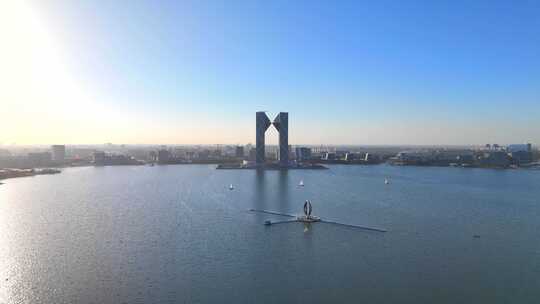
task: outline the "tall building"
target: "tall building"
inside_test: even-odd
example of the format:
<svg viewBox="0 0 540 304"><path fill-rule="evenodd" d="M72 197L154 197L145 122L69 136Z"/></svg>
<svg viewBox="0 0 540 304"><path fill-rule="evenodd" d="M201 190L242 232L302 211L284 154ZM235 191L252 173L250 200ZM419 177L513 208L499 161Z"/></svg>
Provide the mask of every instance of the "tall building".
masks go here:
<svg viewBox="0 0 540 304"><path fill-rule="evenodd" d="M256 150L255 148L251 148L248 153L248 160L253 161L257 160L256 159Z"/></svg>
<svg viewBox="0 0 540 304"><path fill-rule="evenodd" d="M256 163L260 165L264 164L266 159L265 156L265 133L269 126L273 124L279 133L279 165L285 167L289 165L289 156L288 133L288 112L280 112L276 117L272 123L270 121L265 112L256 112Z"/></svg>
<svg viewBox="0 0 540 304"><path fill-rule="evenodd" d="M240 146L236 146L235 149L235 157L238 158L243 158L244 156L244 147Z"/></svg>
<svg viewBox="0 0 540 304"><path fill-rule="evenodd" d="M157 156L158 163L165 164L169 162L171 157L171 153L167 150L166 149L162 149L158 151Z"/></svg>
<svg viewBox="0 0 540 304"><path fill-rule="evenodd" d="M280 112L274 120L273 124L279 133L279 162L281 166L285 167L289 165L289 155L288 132L288 112Z"/></svg>
<svg viewBox="0 0 540 304"><path fill-rule="evenodd" d="M49 166L52 159L51 154L50 152L35 152L33 153L29 153L28 156L28 160L30 165L36 167L45 166Z"/></svg>
<svg viewBox="0 0 540 304"><path fill-rule="evenodd" d="M297 147L295 152L296 156L296 160L299 162L310 160L312 156L311 149L306 147Z"/></svg>
<svg viewBox="0 0 540 304"><path fill-rule="evenodd" d="M265 112L256 112L256 164L260 165L265 163L265 133L268 128L271 124L271 123L267 116Z"/></svg>
<svg viewBox="0 0 540 304"><path fill-rule="evenodd" d="M507 151L511 157L514 164L520 165L532 162L533 160L532 145L529 143L525 144L516 144L508 145L506 151L507 149Z"/></svg>
<svg viewBox="0 0 540 304"><path fill-rule="evenodd" d="M65 145L53 145L51 146L52 154L52 160L56 162L64 162L66 153Z"/></svg>
<svg viewBox="0 0 540 304"><path fill-rule="evenodd" d="M105 152L101 151L95 151L93 154L93 159L94 165L98 166L102 166L106 164L105 163L106 157Z"/></svg>

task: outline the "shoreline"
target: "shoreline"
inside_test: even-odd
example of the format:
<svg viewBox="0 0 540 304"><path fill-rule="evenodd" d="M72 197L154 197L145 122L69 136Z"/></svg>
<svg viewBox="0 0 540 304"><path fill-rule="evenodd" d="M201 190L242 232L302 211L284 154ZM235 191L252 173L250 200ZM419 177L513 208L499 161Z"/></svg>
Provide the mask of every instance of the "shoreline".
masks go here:
<svg viewBox="0 0 540 304"><path fill-rule="evenodd" d="M355 163L332 163L318 164L310 166L303 166L283 168L276 166L267 166L263 167L247 166L246 167L236 164L218 164L214 169L221 170L268 170L272 171L287 170L327 170L332 168L325 166L326 165L365 166L369 164ZM370 164L368 166L387 165L394 167L428 167L447 168L470 169L515 170L537 171L540 170L540 166L535 163L531 166L490 167L486 166L455 166L433 165L394 164L390 162L382 162L384 163ZM6 184L1 181L8 179L26 177L31 177L39 175L43 175L58 174L62 172L60 169L56 168L13 169L0 169L0 185ZM66 166L61 168L92 167L141 166L140 164L113 165L97 166L92 165L72 166ZM160 164L156 166L181 165L211 165L208 163L176 163L172 164ZM151 166L148 163L142 166Z"/></svg>
<svg viewBox="0 0 540 304"><path fill-rule="evenodd" d="M44 169L0 169L0 185L4 184L1 181L3 180L15 178L27 177L31 177L39 175L45 175L58 174L62 172L61 170L57 169L46 168Z"/></svg>

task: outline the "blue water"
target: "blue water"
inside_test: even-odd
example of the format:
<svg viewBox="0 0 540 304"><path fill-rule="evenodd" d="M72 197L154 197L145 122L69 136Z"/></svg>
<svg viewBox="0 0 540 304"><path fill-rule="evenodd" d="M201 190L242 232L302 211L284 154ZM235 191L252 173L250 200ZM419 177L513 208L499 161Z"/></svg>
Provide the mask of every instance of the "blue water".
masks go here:
<svg viewBox="0 0 540 304"><path fill-rule="evenodd" d="M215 170L213 165L179 165L181 166L76 168L65 169L62 174L5 180L0 187L0 303L362 303L538 303L540 294L540 171L378 166L331 166L329 170L268 171L234 170ZM344 222L388 229L387 233L370 232L321 223L306 226L301 223L263 226L265 219L280 220L279 216L249 213L250 207L300 214L305 199L312 200L315 215ZM228 188L231 183L236 187L232 192ZM305 187L297 186L304 179Z"/></svg>

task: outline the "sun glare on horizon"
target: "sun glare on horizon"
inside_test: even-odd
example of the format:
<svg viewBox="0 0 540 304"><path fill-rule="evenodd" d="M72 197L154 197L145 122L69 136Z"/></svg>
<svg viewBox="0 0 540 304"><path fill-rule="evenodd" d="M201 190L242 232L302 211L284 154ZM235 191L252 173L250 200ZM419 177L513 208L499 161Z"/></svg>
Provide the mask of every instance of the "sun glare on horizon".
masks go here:
<svg viewBox="0 0 540 304"><path fill-rule="evenodd" d="M98 102L88 93L70 70L63 58L62 45L49 30L45 23L31 6L23 1L7 1L0 4L0 46L0 82L2 86L0 97L4 114L0 122L0 126L3 131L0 143L9 144L13 143L22 144L65 142L99 142L103 140L99 135L101 124L108 126L115 122L113 108Z"/></svg>

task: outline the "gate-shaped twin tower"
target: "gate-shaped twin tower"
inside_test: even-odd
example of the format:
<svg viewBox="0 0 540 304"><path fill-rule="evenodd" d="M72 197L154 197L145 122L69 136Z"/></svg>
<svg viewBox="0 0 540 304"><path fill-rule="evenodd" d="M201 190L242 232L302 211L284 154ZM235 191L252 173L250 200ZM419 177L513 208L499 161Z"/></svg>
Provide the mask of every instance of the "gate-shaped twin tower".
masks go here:
<svg viewBox="0 0 540 304"><path fill-rule="evenodd" d="M288 112L280 112L276 117L272 123L271 123L265 112L256 112L256 161L257 165L264 165L265 161L265 133L269 126L273 124L279 133L279 165L286 168L289 164L288 131Z"/></svg>

